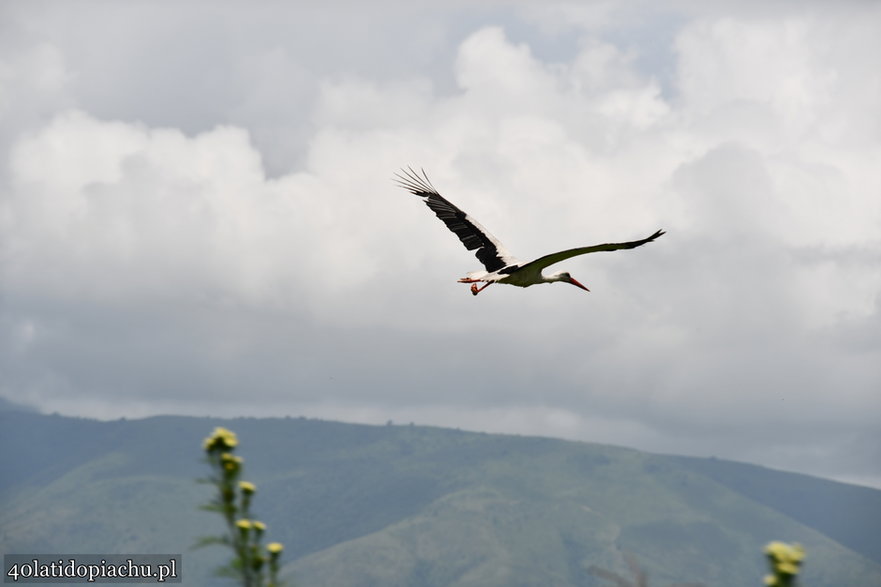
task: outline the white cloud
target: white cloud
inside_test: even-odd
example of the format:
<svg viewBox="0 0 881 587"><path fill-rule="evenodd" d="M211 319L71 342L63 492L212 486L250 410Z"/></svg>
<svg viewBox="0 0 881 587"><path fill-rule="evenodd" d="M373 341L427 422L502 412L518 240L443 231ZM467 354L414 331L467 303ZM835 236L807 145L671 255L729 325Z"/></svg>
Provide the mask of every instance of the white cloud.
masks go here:
<svg viewBox="0 0 881 587"><path fill-rule="evenodd" d="M583 438L693 454L706 447L719 455L812 468L810 455L845 450L852 434L869 435L878 406L881 298L880 222L881 84L873 62L878 11L753 9L727 14L717 6L678 13L666 88L634 44L615 42L616 19L604 8L563 23L564 10L529 8L518 15L543 14L542 31L579 31L571 55L545 59L524 34L482 20L453 44L448 23L436 21L410 54L383 34L366 39L364 53L350 70L321 59L322 36L311 29L294 45L277 25L254 33L273 18L248 16L237 35L209 34L218 64L194 52L182 62L208 68L199 79L239 84L211 98L210 85L189 88L186 100L151 105L126 94L125 79L140 74L137 87L165 87L184 76L161 70L159 58L141 54L139 74L121 67L157 23L126 44L120 33L117 95L85 91L102 61L78 33L59 34L41 20L43 40L27 41L49 83L28 92L78 92L79 109L64 99L47 115L2 138L11 146L0 214L6 351L4 394L20 393L46 408L107 415L174 411L198 413L220 409L268 415L300 410L316 415L383 422L387 419ZM564 265L593 290L588 294L558 285L524 290L493 286L475 300L454 280L479 264L418 200L390 183L396 168L423 165L440 191L480 220L524 259L579 244L640 237L665 227L669 234L642 249L573 259ZM4 79L27 77L28 61L5 58ZM175 30L159 29L186 53L180 31L194 31L186 13ZM866 459L834 474L876 475ZM366 57L407 52L392 67ZM630 32L652 24L626 11ZM298 27L321 20L310 13Z"/></svg>
<svg viewBox="0 0 881 587"><path fill-rule="evenodd" d="M50 291L61 296L97 298L147 295L173 291L185 298L197 287L210 287L212 281L226 281L228 287L247 287L246 275L226 280L223 274L239 269L241 250L260 237L260 228L249 223L262 194L253 194L254 202L243 202L264 184L258 155L248 144L246 132L224 127L191 139L173 129L148 129L138 124L99 121L83 113L73 111L61 114L44 128L20 140L11 155L12 195L7 203L8 219L5 242L11 257L6 273L10 289L28 291Z"/></svg>

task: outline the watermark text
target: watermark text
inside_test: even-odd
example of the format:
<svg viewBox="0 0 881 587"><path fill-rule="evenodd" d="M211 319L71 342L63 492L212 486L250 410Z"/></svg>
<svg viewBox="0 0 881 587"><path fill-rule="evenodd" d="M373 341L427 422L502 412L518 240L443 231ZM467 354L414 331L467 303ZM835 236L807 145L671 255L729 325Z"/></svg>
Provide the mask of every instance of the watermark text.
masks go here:
<svg viewBox="0 0 881 587"><path fill-rule="evenodd" d="M51 554L6 554L4 558L4 583L36 584L71 583L181 583L182 556L178 554L136 555L130 554L112 555L79 554L73 555Z"/></svg>

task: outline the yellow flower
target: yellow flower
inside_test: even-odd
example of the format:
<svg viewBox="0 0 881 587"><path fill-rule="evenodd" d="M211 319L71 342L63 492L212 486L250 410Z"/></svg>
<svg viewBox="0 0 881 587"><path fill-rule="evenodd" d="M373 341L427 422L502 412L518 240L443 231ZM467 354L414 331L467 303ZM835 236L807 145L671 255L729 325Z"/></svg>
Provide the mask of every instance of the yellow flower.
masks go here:
<svg viewBox="0 0 881 587"><path fill-rule="evenodd" d="M247 519L240 519L236 521L236 526L243 532L247 532L252 526L252 522Z"/></svg>
<svg viewBox="0 0 881 587"><path fill-rule="evenodd" d="M237 446L238 442L236 435L231 431L222 427L217 427L210 436L203 441L203 448L208 452L216 450L232 450Z"/></svg>
<svg viewBox="0 0 881 587"><path fill-rule="evenodd" d="M278 542L271 542L266 547L269 552L274 555L280 554L283 550L283 544Z"/></svg>
<svg viewBox="0 0 881 587"><path fill-rule="evenodd" d="M254 494L256 491L256 487L253 483L246 481L239 481L239 487L242 492L246 494Z"/></svg>
<svg viewBox="0 0 881 587"><path fill-rule="evenodd" d="M243 462L243 458L229 453L223 453L221 456L221 462L224 469L230 472L234 472L240 469Z"/></svg>
<svg viewBox="0 0 881 587"><path fill-rule="evenodd" d="M252 521L252 525L258 532L262 532L266 530L266 524L260 521Z"/></svg>
<svg viewBox="0 0 881 587"><path fill-rule="evenodd" d="M799 573L800 567L805 555L803 547L798 544L789 545L781 542L776 541L766 545L765 552L769 559L773 575L768 577L772 580L768 585L776 585L780 575L796 576Z"/></svg>

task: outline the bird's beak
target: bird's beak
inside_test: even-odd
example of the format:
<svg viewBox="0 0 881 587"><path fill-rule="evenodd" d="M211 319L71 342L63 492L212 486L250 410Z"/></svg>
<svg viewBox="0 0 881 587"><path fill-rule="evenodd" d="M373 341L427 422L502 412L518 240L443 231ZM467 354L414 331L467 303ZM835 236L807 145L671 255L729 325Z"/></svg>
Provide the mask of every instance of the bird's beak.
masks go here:
<svg viewBox="0 0 881 587"><path fill-rule="evenodd" d="M569 282L570 283L584 290L589 292L590 290L582 284L575 279L570 277Z"/></svg>

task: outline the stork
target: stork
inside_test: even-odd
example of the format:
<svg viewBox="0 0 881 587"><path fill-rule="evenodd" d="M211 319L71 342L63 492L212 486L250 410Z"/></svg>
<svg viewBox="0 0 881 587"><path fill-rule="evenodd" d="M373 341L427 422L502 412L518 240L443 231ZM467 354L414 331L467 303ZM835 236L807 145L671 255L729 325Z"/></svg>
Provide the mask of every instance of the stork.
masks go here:
<svg viewBox="0 0 881 587"><path fill-rule="evenodd" d="M524 287L542 283L562 282L571 284L586 291L591 291L565 271L556 272L546 276L542 273L545 268L572 257L596 252L632 249L653 241L665 233L662 229L644 239L620 243L609 243L570 249L545 255L529 262L524 262L512 256L505 247L476 220L443 197L432 185L423 169L419 174L409 167L395 174L395 182L401 187L422 198L425 203L436 215L460 240L468 250L474 250L477 258L484 266L486 270L471 272L457 282L471 284L471 293L475 296L494 282Z"/></svg>

